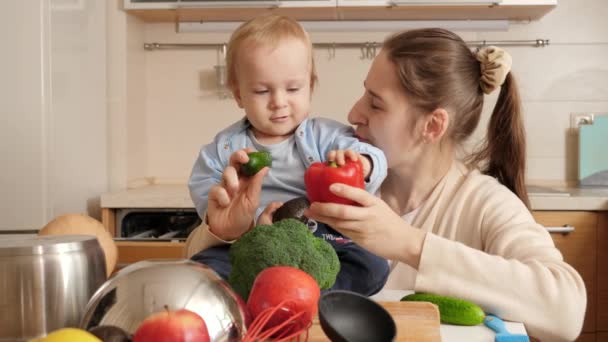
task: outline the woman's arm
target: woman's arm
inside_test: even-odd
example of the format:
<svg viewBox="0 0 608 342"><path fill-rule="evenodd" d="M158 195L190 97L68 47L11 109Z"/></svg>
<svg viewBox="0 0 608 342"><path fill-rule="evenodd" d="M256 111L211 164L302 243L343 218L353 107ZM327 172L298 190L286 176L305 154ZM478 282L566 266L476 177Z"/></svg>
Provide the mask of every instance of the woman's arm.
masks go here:
<svg viewBox="0 0 608 342"><path fill-rule="evenodd" d="M329 189L336 195L350 199L360 204L360 206L352 206L330 203L312 203L310 207L304 214L308 217L327 224L346 236L362 247L375 254L390 260L398 260L409 265L414 268L418 267L426 232L415 228L408 224L399 216L381 199L361 189L341 184L332 184Z"/></svg>
<svg viewBox="0 0 608 342"><path fill-rule="evenodd" d="M442 211L426 221L433 221L433 233L429 233L425 240L415 284L415 291L450 295L476 302L486 311L511 320L523 322L530 335L545 341L573 341L579 334L582 327L586 305L586 291L582 278L571 266L564 262L562 257L545 228L536 223L526 207L512 192L493 180L486 184L455 192L449 205L441 206Z"/></svg>
<svg viewBox="0 0 608 342"><path fill-rule="evenodd" d="M495 186L476 186L444 196L424 213L419 229L407 224L380 200L360 190L342 185L331 186L335 193L358 202L362 207L313 203L306 216L327 223L365 248L381 256L407 264L417 270L414 290L458 297L478 303L486 312L494 313L507 319L523 322L531 335L546 341L574 340L580 332L586 307L586 291L580 275L564 261L544 228L536 224L524 204L506 188L494 182Z"/></svg>

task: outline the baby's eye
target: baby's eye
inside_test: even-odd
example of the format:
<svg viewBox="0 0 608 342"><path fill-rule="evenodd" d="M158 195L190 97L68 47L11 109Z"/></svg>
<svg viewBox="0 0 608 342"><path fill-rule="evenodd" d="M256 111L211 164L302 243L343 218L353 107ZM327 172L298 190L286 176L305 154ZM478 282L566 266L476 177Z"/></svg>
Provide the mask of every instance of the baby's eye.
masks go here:
<svg viewBox="0 0 608 342"><path fill-rule="evenodd" d="M254 93L257 94L264 94L268 93L268 90L266 89L261 89L257 90L254 90Z"/></svg>
<svg viewBox="0 0 608 342"><path fill-rule="evenodd" d="M300 90L301 89L296 87L295 87L288 88L288 91L291 92L296 92Z"/></svg>

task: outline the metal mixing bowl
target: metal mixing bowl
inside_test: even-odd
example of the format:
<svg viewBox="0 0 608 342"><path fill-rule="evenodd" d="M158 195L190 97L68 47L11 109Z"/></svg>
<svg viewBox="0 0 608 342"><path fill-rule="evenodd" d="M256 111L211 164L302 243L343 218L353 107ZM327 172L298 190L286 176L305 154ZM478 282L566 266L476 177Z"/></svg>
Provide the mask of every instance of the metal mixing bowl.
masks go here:
<svg viewBox="0 0 608 342"><path fill-rule="evenodd" d="M240 341L246 330L246 310L243 302L213 270L204 265L188 260L176 260L174 261L141 261L122 269L100 287L88 303L80 326L87 330L100 325L113 325L133 334L141 322L150 315L163 310L168 306L169 310L187 309L197 313L204 319L212 341Z"/></svg>

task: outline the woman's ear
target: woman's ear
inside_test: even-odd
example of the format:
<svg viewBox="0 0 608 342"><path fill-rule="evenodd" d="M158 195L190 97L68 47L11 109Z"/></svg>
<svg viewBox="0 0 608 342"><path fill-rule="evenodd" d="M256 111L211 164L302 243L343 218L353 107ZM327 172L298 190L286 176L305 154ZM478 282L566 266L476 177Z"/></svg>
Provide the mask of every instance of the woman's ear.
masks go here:
<svg viewBox="0 0 608 342"><path fill-rule="evenodd" d="M446 132L449 125L449 117L448 113L445 109L441 108L437 108L431 113L426 117L426 121L423 133L423 138L425 142L432 143L440 141Z"/></svg>

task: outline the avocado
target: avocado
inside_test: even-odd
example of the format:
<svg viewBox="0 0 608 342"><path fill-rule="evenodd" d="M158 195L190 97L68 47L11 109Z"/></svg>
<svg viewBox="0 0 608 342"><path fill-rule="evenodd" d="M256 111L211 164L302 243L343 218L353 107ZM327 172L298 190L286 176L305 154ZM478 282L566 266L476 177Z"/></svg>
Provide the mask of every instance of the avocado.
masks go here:
<svg viewBox="0 0 608 342"><path fill-rule="evenodd" d="M420 293L416 293L405 296L400 301L419 301L430 302L438 306L440 314L440 319L442 323L457 325L471 326L481 324L485 316L484 311L477 305L471 302L457 298L432 294Z"/></svg>
<svg viewBox="0 0 608 342"><path fill-rule="evenodd" d="M101 325L89 329L89 332L105 342L131 342L131 336L127 332L120 328L116 326L108 325Z"/></svg>
<svg viewBox="0 0 608 342"><path fill-rule="evenodd" d="M304 214L304 210L308 208L310 204L309 200L305 197L297 197L287 201L279 208L274 212L272 219L273 223L287 218L294 218L304 223L304 224L308 224L308 218Z"/></svg>
<svg viewBox="0 0 608 342"><path fill-rule="evenodd" d="M247 176L253 176L263 168L266 167L271 167L272 163L272 157L270 152L264 151L258 151L254 152L248 152L249 160L247 163L241 165L240 171Z"/></svg>

